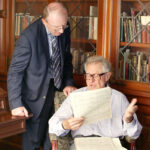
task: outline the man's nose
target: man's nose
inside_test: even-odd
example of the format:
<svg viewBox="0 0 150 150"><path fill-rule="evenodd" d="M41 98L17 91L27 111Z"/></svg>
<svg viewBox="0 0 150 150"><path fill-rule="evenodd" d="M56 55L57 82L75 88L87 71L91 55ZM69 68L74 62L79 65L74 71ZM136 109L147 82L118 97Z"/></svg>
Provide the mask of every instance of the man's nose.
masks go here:
<svg viewBox="0 0 150 150"><path fill-rule="evenodd" d="M64 29L62 28L58 31L61 33L65 32L64 31Z"/></svg>
<svg viewBox="0 0 150 150"><path fill-rule="evenodd" d="M90 82L94 82L95 81L94 77L91 77L90 80Z"/></svg>

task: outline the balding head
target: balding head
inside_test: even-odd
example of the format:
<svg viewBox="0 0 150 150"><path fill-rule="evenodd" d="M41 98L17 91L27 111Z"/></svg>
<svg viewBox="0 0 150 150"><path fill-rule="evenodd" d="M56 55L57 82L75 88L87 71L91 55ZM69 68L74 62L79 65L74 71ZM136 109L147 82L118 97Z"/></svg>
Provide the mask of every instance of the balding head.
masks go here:
<svg viewBox="0 0 150 150"><path fill-rule="evenodd" d="M51 34L55 36L60 36L68 26L67 24L68 18L67 8L61 3L57 2L53 2L46 6L43 12L43 17L42 21L48 29Z"/></svg>
<svg viewBox="0 0 150 150"><path fill-rule="evenodd" d="M43 13L43 18L46 19L47 19L47 18L51 13L56 12L59 14L64 15L68 15L67 9L62 3L58 2L53 2L51 3L44 8Z"/></svg>

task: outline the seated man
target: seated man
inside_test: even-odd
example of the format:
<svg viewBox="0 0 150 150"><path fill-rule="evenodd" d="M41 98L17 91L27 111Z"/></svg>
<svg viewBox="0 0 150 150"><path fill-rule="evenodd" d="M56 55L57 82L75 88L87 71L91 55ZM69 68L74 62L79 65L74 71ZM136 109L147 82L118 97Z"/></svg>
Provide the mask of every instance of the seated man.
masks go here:
<svg viewBox="0 0 150 150"><path fill-rule="evenodd" d="M110 119L103 120L96 123L91 124L83 125L84 119L83 117L77 118L75 118L72 110L70 96L68 96L64 102L58 110L52 117L49 121L49 133L53 133L57 135L58 136L63 136L67 134L70 130L73 138L80 136L94 136L92 135L115 138L116 137L120 138L126 136L128 136L134 139L137 139L141 133L142 127L138 121L137 117L135 113L137 109L137 105L136 104L137 100L133 99L130 105L126 97L120 92L114 89L111 89L111 102L112 114L112 118ZM88 58L85 64L85 69L86 73L85 75L87 87L84 87L77 90L74 92L78 92L98 89L103 87L108 86L108 82L110 78L111 74L110 70L111 70L110 64L106 59L101 56L93 56Z"/></svg>

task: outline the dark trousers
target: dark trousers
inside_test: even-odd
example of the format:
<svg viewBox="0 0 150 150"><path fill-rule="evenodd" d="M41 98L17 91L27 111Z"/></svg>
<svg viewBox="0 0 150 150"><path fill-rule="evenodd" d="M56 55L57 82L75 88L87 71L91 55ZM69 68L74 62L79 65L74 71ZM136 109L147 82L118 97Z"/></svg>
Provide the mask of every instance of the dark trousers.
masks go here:
<svg viewBox="0 0 150 150"><path fill-rule="evenodd" d="M53 114L54 112L54 84L53 80L51 80L49 86L49 88L47 94L46 100L42 110L38 118L36 119L33 117L30 119L26 121L26 129L27 129L25 133L23 133L22 138L22 150L39 150L40 146L42 146L42 150L51 150L51 144L49 139L48 130L48 121Z"/></svg>

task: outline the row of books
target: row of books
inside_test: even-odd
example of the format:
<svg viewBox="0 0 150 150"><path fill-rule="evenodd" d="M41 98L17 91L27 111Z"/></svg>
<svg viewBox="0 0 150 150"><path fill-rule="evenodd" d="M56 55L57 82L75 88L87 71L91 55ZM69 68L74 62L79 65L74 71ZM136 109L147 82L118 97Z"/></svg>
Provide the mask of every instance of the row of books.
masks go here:
<svg viewBox="0 0 150 150"><path fill-rule="evenodd" d="M15 18L15 36L19 36L22 31L29 25L39 18L40 17L42 16L33 16L29 14L31 13L24 13L26 14L22 13L16 13Z"/></svg>
<svg viewBox="0 0 150 150"><path fill-rule="evenodd" d="M97 40L97 17L81 16L71 16L69 19L70 24L71 28L71 38L76 39L76 38L85 39L92 39Z"/></svg>
<svg viewBox="0 0 150 150"><path fill-rule="evenodd" d="M69 20L71 28L71 37L77 39L75 38L92 39L97 40L97 7L95 6L90 6L89 11L89 16L73 16L69 17ZM15 18L15 36L19 36L22 31L29 25L32 23L41 16L33 16L29 14L31 13L16 13Z"/></svg>
<svg viewBox="0 0 150 150"><path fill-rule="evenodd" d="M126 51L121 55L120 53L119 64L119 77L120 79L131 80L139 81L144 82L150 82L150 54L145 54L142 52L137 51L135 55L135 53L131 53L130 50L131 49L126 49Z"/></svg>
<svg viewBox="0 0 150 150"><path fill-rule="evenodd" d="M120 20L120 42L127 42L132 41L130 42L145 43L150 43L150 16L142 15L136 15L135 17L135 13L131 8L131 16L127 16L127 13L125 12L123 12L121 17Z"/></svg>
<svg viewBox="0 0 150 150"><path fill-rule="evenodd" d="M71 16L69 19L71 31L71 38L75 39L77 38L81 38L88 39L89 25L89 17L85 16L87 17L81 16Z"/></svg>
<svg viewBox="0 0 150 150"><path fill-rule="evenodd" d="M96 53L94 52L87 52L80 49L71 48L71 52L73 59L72 58L73 69L73 73L82 74L84 74L85 73L84 68L84 64L87 58L90 56L96 55Z"/></svg>

